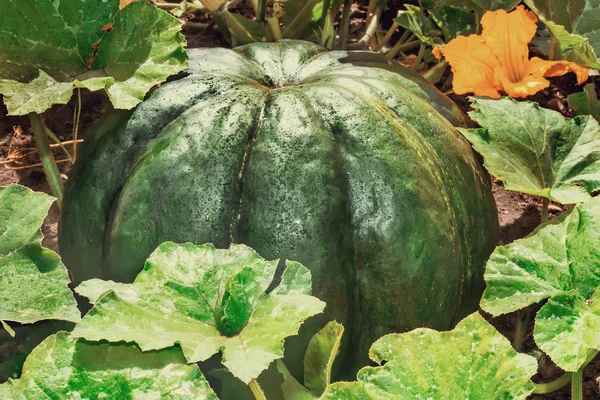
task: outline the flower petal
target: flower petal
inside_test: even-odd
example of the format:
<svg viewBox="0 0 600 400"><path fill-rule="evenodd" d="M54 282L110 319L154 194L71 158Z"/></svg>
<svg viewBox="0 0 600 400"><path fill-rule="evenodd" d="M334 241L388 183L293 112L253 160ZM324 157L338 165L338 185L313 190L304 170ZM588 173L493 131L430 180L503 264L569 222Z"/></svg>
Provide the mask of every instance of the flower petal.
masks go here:
<svg viewBox="0 0 600 400"><path fill-rule="evenodd" d="M476 35L471 35L467 37L463 36L459 36L452 40L444 47L438 51L441 51L450 65L454 75L453 82L453 88L456 94L460 94L473 93L478 96L486 96L494 98L501 98L500 94L496 89L493 83L494 71L498 61L489 47L485 44L480 36Z"/></svg>
<svg viewBox="0 0 600 400"><path fill-rule="evenodd" d="M513 82L510 78L505 75L503 68L499 67L495 70L494 81L497 88L503 91L508 95L514 98L524 98L534 94L546 88L551 84L548 80L544 78L542 73L540 73L525 75L519 82Z"/></svg>
<svg viewBox="0 0 600 400"><path fill-rule="evenodd" d="M561 76L567 73L572 72L576 74L578 84L582 84L588 79L589 75L589 68L584 67L580 66L573 62L563 61L550 61L540 60L542 61L549 62L554 64L548 68L545 73L544 76L550 77ZM536 56L531 61L538 59Z"/></svg>
<svg viewBox="0 0 600 400"><path fill-rule="evenodd" d="M432 50L432 55L434 55L439 61L442 57L443 53L443 48L439 45L435 45Z"/></svg>
<svg viewBox="0 0 600 400"><path fill-rule="evenodd" d="M537 18L533 13L527 10L521 5L513 11L509 13L502 9L492 12L486 12L481 19L481 24L483 28L481 36L498 60L503 73L501 75L513 83L517 83L524 78L529 58L528 44L535 34Z"/></svg>

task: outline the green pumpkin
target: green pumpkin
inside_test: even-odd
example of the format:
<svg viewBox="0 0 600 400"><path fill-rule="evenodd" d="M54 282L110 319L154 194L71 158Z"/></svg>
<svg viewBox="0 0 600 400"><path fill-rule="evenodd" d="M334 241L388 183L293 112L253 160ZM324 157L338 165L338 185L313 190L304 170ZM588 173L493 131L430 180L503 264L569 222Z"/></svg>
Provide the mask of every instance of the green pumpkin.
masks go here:
<svg viewBox="0 0 600 400"><path fill-rule="evenodd" d="M499 237L496 210L488 180L468 144L452 126L466 124L457 106L414 73L370 52L329 51L317 45L296 40L276 43L256 43L234 49L191 49L190 75L162 86L132 113L114 112L85 144L66 189L60 227L60 250L76 282L95 277L131 282L150 253L163 241L210 243L225 249L232 243L246 243L266 259L284 258L301 262L312 271L313 294L327 302L325 314L310 321L286 345L287 365L296 376L302 377L302 355L310 337L326 320L335 319L347 328L339 363L350 374L366 363L369 346L382 335L425 326L444 330L476 308L483 285L483 268Z"/></svg>

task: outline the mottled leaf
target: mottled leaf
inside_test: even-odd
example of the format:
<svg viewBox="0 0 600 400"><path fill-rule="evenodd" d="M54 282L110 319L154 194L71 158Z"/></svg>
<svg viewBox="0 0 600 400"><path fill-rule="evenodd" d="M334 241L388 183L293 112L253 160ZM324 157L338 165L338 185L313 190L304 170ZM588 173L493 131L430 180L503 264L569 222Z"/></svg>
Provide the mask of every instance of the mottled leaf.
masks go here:
<svg viewBox="0 0 600 400"><path fill-rule="evenodd" d="M57 254L41 246L42 233L40 229L54 198L18 185L11 185L7 187L0 187L0 320L8 320L23 323L31 323L48 319L58 319L75 322L80 321L80 314L73 296L67 286L70 281L66 269Z"/></svg>
<svg viewBox="0 0 600 400"><path fill-rule="evenodd" d="M372 345L369 353L372 360L379 364L386 363L379 367L366 367L358 372L358 382L350 383L337 383L330 386L324 394L323 399L524 399L533 391L534 387L530 379L537 371L537 363L534 357L518 353L512 349L511 344L476 312L462 321L450 332L438 332L424 327L407 333L385 335Z"/></svg>
<svg viewBox="0 0 600 400"><path fill-rule="evenodd" d="M69 331L73 329L75 324L70 322L55 320L47 320L31 324L16 326L14 330L16 334L12 338L7 331L0 331L0 383L4 382L9 378L18 378L21 374L23 365L26 358L36 346L49 336L59 331Z"/></svg>
<svg viewBox="0 0 600 400"><path fill-rule="evenodd" d="M70 98L74 88L86 88L93 91L105 89L116 108L131 108L139 103L150 88L187 67L187 57L183 48L186 39L179 33L181 23L170 15L143 1L132 3L119 12L119 0L38 0L34 2L26 0L0 0L0 75L0 90L10 115L23 115L31 112L40 113L54 104L66 104Z"/></svg>
<svg viewBox="0 0 600 400"><path fill-rule="evenodd" d="M478 26L479 20L486 11L494 11L499 9L503 9L507 11L510 11L516 7L522 0L422 0L419 2L423 8L432 9L441 6L447 6L469 13L473 12L477 15L475 21Z"/></svg>
<svg viewBox="0 0 600 400"><path fill-rule="evenodd" d="M486 288L481 303L481 308L495 315L508 313L545 299L550 298L537 314L534 334L534 338L539 347L548 354L557 365L568 371L575 371L584 364L588 354L593 349L600 349L600 312L598 288L600 284L600 254L598 250L600 242L600 198L596 197L586 203L578 205L569 211L541 226L528 237L516 241L509 245L498 247L491 256L485 271Z"/></svg>
<svg viewBox="0 0 600 400"><path fill-rule="evenodd" d="M63 331L49 337L33 350L25 362L21 379L11 379L0 386L0 398L17 400L24 399L42 399L47 398L68 399L73 398L88 399L104 398L109 394L111 398L130 398L197 399L218 400L196 365L187 365L180 349L172 348L154 352L142 353L136 345L93 344L75 340Z"/></svg>
<svg viewBox="0 0 600 400"><path fill-rule="evenodd" d="M328 387L326 391L320 399L325 400L374 400L374 398L367 393L363 382L336 382ZM386 399L390 397L387 395Z"/></svg>
<svg viewBox="0 0 600 400"><path fill-rule="evenodd" d="M600 122L600 101L597 96L595 84L591 83L586 85L583 92L578 93L574 93L568 96L568 104L574 111L576 115L590 115Z"/></svg>
<svg viewBox="0 0 600 400"><path fill-rule="evenodd" d="M459 129L484 158L484 165L492 174L505 183L506 189L544 197L565 204L583 202L590 198L589 194L600 189L600 125L592 117L580 116L570 119L564 117L558 112L540 107L534 102L520 102L508 97L498 100L472 98L473 111L468 114L483 128L477 129Z"/></svg>
<svg viewBox="0 0 600 400"><path fill-rule="evenodd" d="M474 14L457 8L445 5L441 5L434 8L429 11L434 21L442 31L446 42L460 35L468 36L468 35L476 33L477 27Z"/></svg>
<svg viewBox="0 0 600 400"><path fill-rule="evenodd" d="M537 228L531 235L505 246L497 247L487 264L485 273L486 287L481 303L481 308L494 315L498 315L511 312L556 295L576 289L585 299L589 299L600 284L600 253L596 252L600 243L600 198L594 198L588 202L576 206L571 210Z"/></svg>
<svg viewBox="0 0 600 400"><path fill-rule="evenodd" d="M148 259L144 269L132 284L118 284L100 297L95 306L74 330L74 335L91 340L99 340L136 342L144 351L169 347L179 343L189 363L205 360L221 350L223 354L223 364L238 378L247 383L258 376L274 360L282 357L284 338L297 334L304 319L323 311L325 304L311 295L310 271L298 263L288 261L279 285L268 294L264 293L273 280L278 261L266 261L245 245L234 245L228 250L217 250L210 244L198 246L190 244L178 245L168 242L162 244ZM93 293L92 298L96 298L106 285L97 281L87 281L84 293ZM92 289L95 284L99 290Z"/></svg>
<svg viewBox="0 0 600 400"><path fill-rule="evenodd" d="M600 65L596 56L600 53L600 25L598 21L600 17L600 2L596 0L563 0L559 1L537 0L525 0L526 4L535 12L546 25L556 40L556 45L554 51L554 58L573 61L579 64L598 69Z"/></svg>
<svg viewBox="0 0 600 400"><path fill-rule="evenodd" d="M106 281L99 279L91 279L81 283L80 285L75 288L75 290L78 294L87 298L92 304L97 302L98 299L104 294L112 290L114 287L119 285L119 283L110 280Z"/></svg>
<svg viewBox="0 0 600 400"><path fill-rule="evenodd" d="M552 297L539 311L536 317L534 336L537 345L563 370L575 372L585 363L591 351L600 350L600 288L598 288L591 298L587 299L576 290L565 292Z"/></svg>
<svg viewBox="0 0 600 400"><path fill-rule="evenodd" d="M338 354L344 330L343 326L335 321L330 321L326 326L312 337L310 341L304 357L304 385L316 396L320 396L329 384L331 379L331 372L335 358Z"/></svg>

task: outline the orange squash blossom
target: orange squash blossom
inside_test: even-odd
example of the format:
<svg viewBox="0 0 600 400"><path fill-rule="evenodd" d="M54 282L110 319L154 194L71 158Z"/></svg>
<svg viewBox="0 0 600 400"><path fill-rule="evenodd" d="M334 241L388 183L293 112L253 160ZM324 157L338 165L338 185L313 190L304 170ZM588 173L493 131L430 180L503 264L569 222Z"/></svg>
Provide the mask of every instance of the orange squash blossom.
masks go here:
<svg viewBox="0 0 600 400"><path fill-rule="evenodd" d="M119 9L122 9L130 3L131 3L136 0L120 0L120 5Z"/></svg>
<svg viewBox="0 0 600 400"><path fill-rule="evenodd" d="M579 85L587 80L589 70L572 62L564 61L549 61L534 57L529 59L528 45L536 31L537 16L519 5L515 10L509 13L503 10L485 13L481 19L482 35L459 36L449 42L445 47L435 46L432 53L439 59L443 55L450 65L453 73L453 88L456 94L473 93L477 96L485 96L493 98L501 98L501 90L512 97L523 98L536 93L549 86L550 82L543 77L561 76L569 72L575 72Z"/></svg>

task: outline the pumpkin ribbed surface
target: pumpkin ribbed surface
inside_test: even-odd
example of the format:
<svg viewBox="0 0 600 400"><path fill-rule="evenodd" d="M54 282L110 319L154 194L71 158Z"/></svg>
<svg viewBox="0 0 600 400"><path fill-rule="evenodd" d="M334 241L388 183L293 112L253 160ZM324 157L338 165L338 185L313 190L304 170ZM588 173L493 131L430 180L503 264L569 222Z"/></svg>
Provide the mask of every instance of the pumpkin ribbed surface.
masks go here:
<svg viewBox="0 0 600 400"><path fill-rule="evenodd" d="M60 248L66 265L73 271L76 283L94 277L131 282L143 266L145 258L163 241L211 243L222 249L233 243L246 243L267 259L282 258L300 261L312 271L313 294L327 302L326 314L309 322L285 350L299 360L298 365L288 365L294 374L301 377L302 346L325 320L336 319L347 327L342 362L352 366L366 362L369 345L383 334L425 326L446 330L460 316L475 309L482 286L483 267L497 240L498 222L488 180L466 142L446 118L459 125L465 121L457 107L418 76L367 52L328 51L317 45L292 40L273 44L258 43L234 49L192 49L190 75L162 86L132 113L114 113L85 145L67 187L60 228Z"/></svg>

